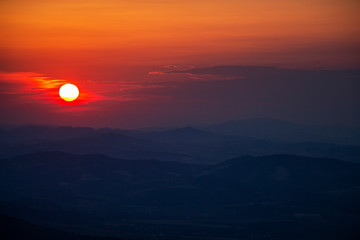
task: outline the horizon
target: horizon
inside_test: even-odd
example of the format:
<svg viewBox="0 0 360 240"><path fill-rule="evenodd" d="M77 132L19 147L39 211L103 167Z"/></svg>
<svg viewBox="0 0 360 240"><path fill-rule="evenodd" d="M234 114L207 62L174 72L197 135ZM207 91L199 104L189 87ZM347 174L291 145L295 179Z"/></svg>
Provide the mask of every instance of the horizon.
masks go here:
<svg viewBox="0 0 360 240"><path fill-rule="evenodd" d="M156 130L168 130L173 129L192 128L196 128L194 129L206 127L214 125L231 123L242 122L249 122L260 121L269 123L270 122L285 123L305 126L322 127L334 127L359 129L360 126L354 125L331 125L333 124L326 125L310 123L304 123L293 121L281 119L269 118L244 118L242 119L232 119L224 121L212 122L205 123L201 124L195 124L173 125L167 125L169 126L160 125L146 126L134 128L109 127L107 126L97 126L75 125L61 125L51 124L29 123L0 123L0 128L7 129L22 127L42 127L59 128L63 127L78 128L89 128L97 130L101 129L120 130L147 130L151 131Z"/></svg>

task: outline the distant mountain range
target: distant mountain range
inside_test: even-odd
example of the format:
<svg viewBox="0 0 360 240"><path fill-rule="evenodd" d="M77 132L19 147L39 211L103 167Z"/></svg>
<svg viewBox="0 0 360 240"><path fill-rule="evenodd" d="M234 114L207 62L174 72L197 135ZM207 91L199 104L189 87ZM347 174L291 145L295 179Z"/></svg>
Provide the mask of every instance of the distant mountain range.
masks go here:
<svg viewBox="0 0 360 240"><path fill-rule="evenodd" d="M205 130L217 133L252 137L256 138L279 141L286 142L319 142L350 145L360 145L360 128L353 127L333 126L307 125L295 123L287 121L268 119L262 119L251 119L232 121L212 125L202 128Z"/></svg>
<svg viewBox="0 0 360 240"><path fill-rule="evenodd" d="M279 239L318 239L317 235L324 239L357 239L357 224L360 220L359 204L360 200L360 164L333 159L304 157L289 155L274 155L258 157L245 156L232 159L216 164L206 165L150 160L123 160L100 155L76 155L59 152L40 152L0 160L0 212L41 225L79 234L116 236L126 239Z"/></svg>
<svg viewBox="0 0 360 240"><path fill-rule="evenodd" d="M243 155L250 155L257 156L273 154L293 154L314 157L328 157L351 161L360 162L360 147L358 139L360 135L359 129L336 127L325 127L307 126L281 121L258 119L237 121L200 128L189 127L157 131L79 128L67 127L32 126L5 129L0 130L0 156L8 157L40 151L59 151L77 154L104 154L113 157L131 159L153 159L169 161L212 163ZM354 145L347 145L343 143L351 143Z"/></svg>

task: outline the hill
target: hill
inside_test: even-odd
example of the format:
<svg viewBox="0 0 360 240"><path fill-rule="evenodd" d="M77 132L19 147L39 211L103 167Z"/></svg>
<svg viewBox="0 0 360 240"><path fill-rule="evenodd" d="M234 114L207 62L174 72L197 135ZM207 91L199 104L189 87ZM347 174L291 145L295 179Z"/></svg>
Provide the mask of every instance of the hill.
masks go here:
<svg viewBox="0 0 360 240"><path fill-rule="evenodd" d="M211 165L203 165L151 160L124 160L98 155L75 155L58 152L42 152L1 160L0 185L0 211L11 216L21 218L36 224L79 234L122 237L129 239L181 239L185 238L210 239L290 239L337 239L341 238L358 239L357 224L359 220L358 204L360 200L360 165L335 159L313 158L289 155L274 155L258 157L246 156L232 159Z"/></svg>

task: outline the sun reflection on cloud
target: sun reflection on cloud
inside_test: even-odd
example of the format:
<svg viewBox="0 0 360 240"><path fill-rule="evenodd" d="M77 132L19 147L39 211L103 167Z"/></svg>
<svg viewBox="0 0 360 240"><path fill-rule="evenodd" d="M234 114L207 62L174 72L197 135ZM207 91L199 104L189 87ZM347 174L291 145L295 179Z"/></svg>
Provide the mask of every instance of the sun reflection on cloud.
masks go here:
<svg viewBox="0 0 360 240"><path fill-rule="evenodd" d="M58 93L59 88L64 84L72 81L67 80L59 79L54 79L43 75L43 74L31 72L0 72L0 82L1 86L0 94L5 95L14 95L21 101L28 102L37 102L43 104L47 104L64 105L61 100ZM67 105L79 105L87 103L91 101L96 101L104 98L103 97L95 94L91 94L84 89L82 89L81 94L78 101L71 103L67 103ZM81 82L79 85L81 86Z"/></svg>
<svg viewBox="0 0 360 240"><path fill-rule="evenodd" d="M123 102L143 100L151 96L145 96L137 93L140 89L149 88L159 88L164 86L155 83L132 81L106 80L102 81L59 79L55 79L39 73L33 72L0 72L0 94L8 100L5 101L23 104L28 103L33 103L51 106L51 111L60 112L79 113L86 111L96 110L98 104L91 104L97 102L105 103L108 102ZM72 83L79 87L80 93L79 97L75 100L71 102L67 102L61 99L59 95L59 88L65 83Z"/></svg>
<svg viewBox="0 0 360 240"><path fill-rule="evenodd" d="M32 72L0 72L0 83L2 86L0 93L10 95L15 95L25 101L30 102L40 102L45 103L50 100L53 100L56 95L56 90L64 81L62 80L52 79L45 76L41 74Z"/></svg>

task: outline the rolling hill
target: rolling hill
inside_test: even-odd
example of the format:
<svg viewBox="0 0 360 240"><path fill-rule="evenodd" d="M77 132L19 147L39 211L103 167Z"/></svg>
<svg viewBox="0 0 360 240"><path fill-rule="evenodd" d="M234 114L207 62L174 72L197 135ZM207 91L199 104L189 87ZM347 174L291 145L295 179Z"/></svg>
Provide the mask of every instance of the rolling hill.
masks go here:
<svg viewBox="0 0 360 240"><path fill-rule="evenodd" d="M360 200L360 165L335 159L313 158L289 155L274 155L258 157L245 156L210 165L189 164L176 162L165 162L153 160L124 160L98 155L76 155L57 152L41 152L1 160L0 186L1 196L0 212L29 221L36 224L79 234L124 237L128 239L170 239L194 238L203 239L267 239L316 239L319 235L327 239L356 239L359 219L358 204ZM279 227L287 225L286 229Z"/></svg>

